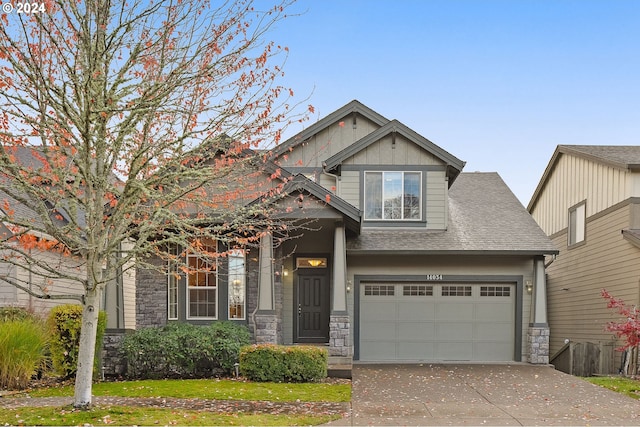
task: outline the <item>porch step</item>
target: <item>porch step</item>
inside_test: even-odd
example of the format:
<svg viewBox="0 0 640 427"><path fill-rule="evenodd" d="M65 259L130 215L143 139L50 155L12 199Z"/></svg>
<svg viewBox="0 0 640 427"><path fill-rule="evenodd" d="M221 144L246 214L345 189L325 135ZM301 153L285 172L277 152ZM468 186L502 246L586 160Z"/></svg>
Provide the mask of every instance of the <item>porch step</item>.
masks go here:
<svg viewBox="0 0 640 427"><path fill-rule="evenodd" d="M329 356L328 361L328 376L334 378L345 378L352 379L352 357L336 356Z"/></svg>

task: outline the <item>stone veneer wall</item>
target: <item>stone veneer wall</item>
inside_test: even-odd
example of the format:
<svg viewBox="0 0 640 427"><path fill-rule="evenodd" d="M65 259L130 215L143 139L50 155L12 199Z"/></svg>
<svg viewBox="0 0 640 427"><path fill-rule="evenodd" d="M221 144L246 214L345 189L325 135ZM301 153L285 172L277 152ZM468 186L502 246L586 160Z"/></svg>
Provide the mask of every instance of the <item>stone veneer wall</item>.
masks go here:
<svg viewBox="0 0 640 427"><path fill-rule="evenodd" d="M258 303L259 249L252 249L247 257L247 324L249 328L253 342L260 343L264 343L283 344L283 334L282 325L284 292L281 274L282 268L282 251L279 247L274 250L274 256L276 260L274 267L275 276L274 279L274 291L275 313L264 314L255 312Z"/></svg>
<svg viewBox="0 0 640 427"><path fill-rule="evenodd" d="M329 336L329 356L351 356L351 348L349 344L350 340L350 319L348 315L330 315Z"/></svg>
<svg viewBox="0 0 640 427"><path fill-rule="evenodd" d="M125 374L127 368L125 359L122 355L121 350L121 345L124 337L129 331L122 329L107 329L104 336L101 357L101 364L104 376L121 376Z"/></svg>
<svg viewBox="0 0 640 427"><path fill-rule="evenodd" d="M532 326L529 327L527 336L529 353L529 363L536 364L549 364L549 354L550 348L549 343L550 331L548 327Z"/></svg>
<svg viewBox="0 0 640 427"><path fill-rule="evenodd" d="M136 272L136 328L165 326L167 322L167 281L166 276L159 270L151 268L138 268ZM162 261L158 258L146 260L154 265L162 266Z"/></svg>

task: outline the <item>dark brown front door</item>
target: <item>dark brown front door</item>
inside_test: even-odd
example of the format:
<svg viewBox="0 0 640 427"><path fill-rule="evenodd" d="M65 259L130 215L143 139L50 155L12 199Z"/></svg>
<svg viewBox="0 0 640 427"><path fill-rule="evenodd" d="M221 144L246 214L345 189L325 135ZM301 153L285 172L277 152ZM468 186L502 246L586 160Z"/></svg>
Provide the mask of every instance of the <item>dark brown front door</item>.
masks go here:
<svg viewBox="0 0 640 427"><path fill-rule="evenodd" d="M310 275L298 275L297 298L297 322L296 341L302 343L327 343L329 339L329 285L326 275Z"/></svg>

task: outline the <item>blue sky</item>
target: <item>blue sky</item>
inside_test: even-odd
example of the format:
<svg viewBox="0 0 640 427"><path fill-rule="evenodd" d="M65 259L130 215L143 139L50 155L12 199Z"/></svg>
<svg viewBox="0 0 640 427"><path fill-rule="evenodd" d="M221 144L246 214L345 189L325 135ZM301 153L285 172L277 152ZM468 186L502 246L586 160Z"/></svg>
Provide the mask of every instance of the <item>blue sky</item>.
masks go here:
<svg viewBox="0 0 640 427"><path fill-rule="evenodd" d="M316 112L309 125L355 98L389 119L397 119L455 156L467 162L464 172L497 171L522 203L526 206L557 144L638 145L640 141L640 0L529 1L525 0L299 0L290 11L303 13L281 22L268 37L290 48L281 83L294 89L299 100L308 95Z"/></svg>

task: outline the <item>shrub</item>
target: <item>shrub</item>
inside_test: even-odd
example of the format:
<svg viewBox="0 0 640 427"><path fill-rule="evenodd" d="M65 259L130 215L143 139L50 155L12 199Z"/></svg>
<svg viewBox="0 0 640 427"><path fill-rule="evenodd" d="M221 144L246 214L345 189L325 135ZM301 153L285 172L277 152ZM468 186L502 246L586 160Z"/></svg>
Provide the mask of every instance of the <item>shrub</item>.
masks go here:
<svg viewBox="0 0 640 427"><path fill-rule="evenodd" d="M161 378L168 377L189 378L231 374L239 357L240 349L251 341L247 327L233 322L215 322L208 326L199 326L183 323L172 324L158 328L144 328L125 336L122 347L128 366L127 376L134 378Z"/></svg>
<svg viewBox="0 0 640 427"><path fill-rule="evenodd" d="M256 345L244 347L240 354L240 371L242 375L253 381L288 382L312 382L321 380L327 376L328 353L326 349L320 347L306 346L280 346L268 344L269 345Z"/></svg>
<svg viewBox="0 0 640 427"><path fill-rule="evenodd" d="M26 309L21 307L11 306L7 307L0 307L0 322L5 322L10 321L17 320L34 319L32 320L38 319L35 315Z"/></svg>
<svg viewBox="0 0 640 427"><path fill-rule="evenodd" d="M45 354L48 334L42 323L29 318L21 320L0 321L0 388L25 388L36 372L44 366L46 358Z"/></svg>
<svg viewBox="0 0 640 427"><path fill-rule="evenodd" d="M81 305L68 304L57 306L51 309L47 320L47 324L51 334L50 350L53 367L56 372L68 378L74 376L77 370L77 361L82 321L82 313L83 309ZM102 347L104 334L106 327L106 312L100 311L98 319L94 364L94 374L98 374L99 370L100 352Z"/></svg>

